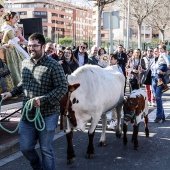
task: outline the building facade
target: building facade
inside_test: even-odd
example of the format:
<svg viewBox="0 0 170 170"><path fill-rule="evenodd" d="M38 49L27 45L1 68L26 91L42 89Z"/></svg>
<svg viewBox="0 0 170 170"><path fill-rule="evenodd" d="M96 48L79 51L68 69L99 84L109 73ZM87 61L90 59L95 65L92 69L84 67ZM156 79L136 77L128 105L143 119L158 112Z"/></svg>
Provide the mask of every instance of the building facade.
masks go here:
<svg viewBox="0 0 170 170"><path fill-rule="evenodd" d="M126 9L123 9L121 5L120 6L122 0L118 0L105 6L102 13L101 20L101 41L104 42L108 42L109 44L109 29L104 29L104 19L103 14L106 12L115 12L119 13L118 19L119 21L119 28L116 28L112 30L113 40L115 45L114 46L119 43L125 43L123 44L126 48L126 44L127 24L127 11L124 10ZM147 43L151 42L154 39L159 39L159 31L151 28L146 25L142 25L141 36L143 44L144 42ZM138 28L136 22L134 22L131 18L130 20L130 43L134 45L133 47L137 47L138 35ZM93 41L95 42L96 33L95 26L97 13L97 9L95 6L93 9L93 21L94 25L93 32ZM108 20L108 24L110 23ZM132 45L130 46L132 47ZM113 21L114 23L114 20Z"/></svg>
<svg viewBox="0 0 170 170"><path fill-rule="evenodd" d="M68 37L73 39L74 45L78 45L80 42L84 41L88 41L89 38L91 38L92 32L92 9L91 9L84 7L79 7L75 4L71 4L67 2L54 0L21 0L11 0L9 1L5 1L5 8L19 13L20 17L20 18L24 19L25 18L42 18L43 32L45 36L45 37L49 37L53 42L57 42L58 38Z"/></svg>

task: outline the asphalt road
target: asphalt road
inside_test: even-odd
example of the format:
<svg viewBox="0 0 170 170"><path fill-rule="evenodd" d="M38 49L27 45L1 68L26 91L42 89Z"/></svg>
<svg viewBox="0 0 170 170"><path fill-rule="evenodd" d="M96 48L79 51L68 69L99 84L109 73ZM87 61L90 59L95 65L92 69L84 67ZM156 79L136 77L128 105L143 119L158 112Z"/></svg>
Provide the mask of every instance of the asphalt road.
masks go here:
<svg viewBox="0 0 170 170"><path fill-rule="evenodd" d="M96 170L131 170L168 170L170 169L170 123L170 116L168 116L165 122L157 124L155 123L149 123L150 138L146 138L144 134L144 124L143 122L140 124L139 137L138 136L140 146L138 150L134 150L131 141L132 126L129 123L128 130L128 143L125 147L123 144L123 138L118 139L113 131L107 129L107 145L104 147L98 147L98 142L100 138L100 132L101 128L100 123L97 128L94 139L95 155L94 159L86 159L85 156L88 142L88 138L87 133L78 132L74 132L74 141L73 141L76 157L74 164L69 166L67 164L66 156L67 148L66 138L63 132L57 134L57 138L54 142L55 154L56 158L57 168L59 170ZM31 168L28 162L19 152L3 160L0 160L0 164L3 161L8 161L2 166L0 166L0 170L30 170ZM169 101L170 95L169 91L163 96L164 102ZM170 103L166 107L166 112L170 112ZM154 109L151 107L150 111Z"/></svg>

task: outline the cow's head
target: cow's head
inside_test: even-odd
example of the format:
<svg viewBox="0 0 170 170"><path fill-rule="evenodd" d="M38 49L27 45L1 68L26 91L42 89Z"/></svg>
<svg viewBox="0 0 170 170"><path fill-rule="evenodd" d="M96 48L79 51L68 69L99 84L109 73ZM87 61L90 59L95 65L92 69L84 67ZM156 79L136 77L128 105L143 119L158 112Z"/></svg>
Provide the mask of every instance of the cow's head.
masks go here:
<svg viewBox="0 0 170 170"><path fill-rule="evenodd" d="M128 98L124 99L123 104L124 120L127 121L129 121L134 118L135 112L136 112L136 108L137 108L139 104L137 98L133 98L127 97Z"/></svg>
<svg viewBox="0 0 170 170"><path fill-rule="evenodd" d="M77 83L75 84L69 85L68 87L68 91L65 96L61 99L60 104L60 111L61 115L64 115L66 111L67 112L67 116L69 119L72 125L75 127L77 126L77 121L75 116L75 112L72 110L72 106L74 103L74 98L72 102L70 99L70 96L72 92L76 90L80 85L81 84Z"/></svg>

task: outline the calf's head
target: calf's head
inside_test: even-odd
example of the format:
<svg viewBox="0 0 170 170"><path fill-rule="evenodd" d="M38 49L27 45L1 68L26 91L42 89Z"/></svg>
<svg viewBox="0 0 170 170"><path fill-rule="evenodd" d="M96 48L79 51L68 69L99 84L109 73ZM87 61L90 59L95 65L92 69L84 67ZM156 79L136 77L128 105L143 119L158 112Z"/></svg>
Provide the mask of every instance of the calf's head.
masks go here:
<svg viewBox="0 0 170 170"><path fill-rule="evenodd" d="M123 104L124 119L126 121L130 121L132 118L133 120L133 118L135 114L136 108L137 108L139 104L137 98L133 98L127 97L129 98L124 99Z"/></svg>

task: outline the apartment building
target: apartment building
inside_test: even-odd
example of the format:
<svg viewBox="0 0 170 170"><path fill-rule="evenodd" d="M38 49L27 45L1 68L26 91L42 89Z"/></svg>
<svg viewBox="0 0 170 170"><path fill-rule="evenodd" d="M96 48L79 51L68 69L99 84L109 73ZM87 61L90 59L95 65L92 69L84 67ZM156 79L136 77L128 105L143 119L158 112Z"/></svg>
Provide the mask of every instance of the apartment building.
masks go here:
<svg viewBox="0 0 170 170"><path fill-rule="evenodd" d="M87 41L91 37L92 33L92 13L93 13L92 9L90 9L86 7L80 7L75 4L71 4L65 1L53 0L20 0L11 0L9 1L5 1L5 8L19 13L20 14L20 18L24 19L25 18L42 18L43 32L43 34L47 37L51 38L52 40L56 42L58 38L69 37L73 39L74 40L74 44L77 44L83 41Z"/></svg>

